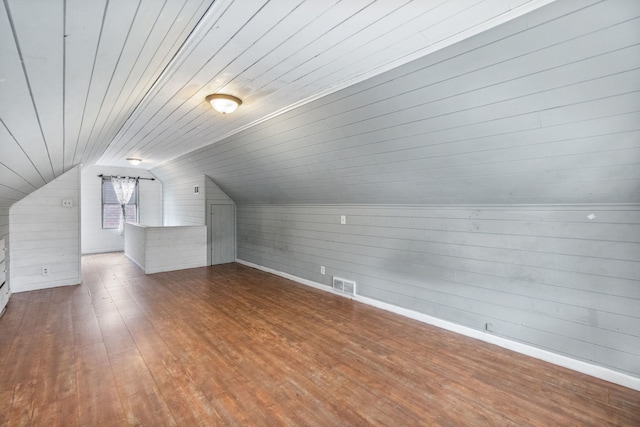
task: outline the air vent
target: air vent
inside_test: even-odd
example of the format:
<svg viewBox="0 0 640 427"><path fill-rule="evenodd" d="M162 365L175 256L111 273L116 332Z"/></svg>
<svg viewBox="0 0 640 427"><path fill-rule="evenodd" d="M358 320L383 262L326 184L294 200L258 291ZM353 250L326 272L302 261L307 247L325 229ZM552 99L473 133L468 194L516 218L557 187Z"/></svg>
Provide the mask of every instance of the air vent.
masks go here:
<svg viewBox="0 0 640 427"><path fill-rule="evenodd" d="M337 291L351 295L356 295L356 282L350 280L344 279L337 277L333 277L333 289Z"/></svg>

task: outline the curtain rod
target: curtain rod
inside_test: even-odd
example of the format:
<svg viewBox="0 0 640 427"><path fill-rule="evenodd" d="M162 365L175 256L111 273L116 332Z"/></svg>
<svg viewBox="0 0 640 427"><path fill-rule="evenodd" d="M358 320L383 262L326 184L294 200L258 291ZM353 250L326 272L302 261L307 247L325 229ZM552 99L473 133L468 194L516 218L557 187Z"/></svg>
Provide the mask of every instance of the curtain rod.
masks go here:
<svg viewBox="0 0 640 427"><path fill-rule="evenodd" d="M141 180L139 179L146 180L155 180L155 178L134 177L130 176L120 176L108 175L100 174L96 176L103 178L103 179L108 178L121 178L132 179Z"/></svg>

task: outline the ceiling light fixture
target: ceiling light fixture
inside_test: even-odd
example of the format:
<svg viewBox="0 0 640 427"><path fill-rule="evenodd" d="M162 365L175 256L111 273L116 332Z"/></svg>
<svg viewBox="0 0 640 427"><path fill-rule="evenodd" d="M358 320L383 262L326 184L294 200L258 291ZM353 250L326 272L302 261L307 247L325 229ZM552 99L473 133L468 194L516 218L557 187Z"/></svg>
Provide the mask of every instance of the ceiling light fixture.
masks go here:
<svg viewBox="0 0 640 427"><path fill-rule="evenodd" d="M235 111L238 106L242 104L241 100L235 96L223 94L211 94L206 97L206 101L208 101L214 109L220 113L225 114L231 113Z"/></svg>
<svg viewBox="0 0 640 427"><path fill-rule="evenodd" d="M141 159L135 158L127 158L128 163L133 166L138 166L142 161Z"/></svg>

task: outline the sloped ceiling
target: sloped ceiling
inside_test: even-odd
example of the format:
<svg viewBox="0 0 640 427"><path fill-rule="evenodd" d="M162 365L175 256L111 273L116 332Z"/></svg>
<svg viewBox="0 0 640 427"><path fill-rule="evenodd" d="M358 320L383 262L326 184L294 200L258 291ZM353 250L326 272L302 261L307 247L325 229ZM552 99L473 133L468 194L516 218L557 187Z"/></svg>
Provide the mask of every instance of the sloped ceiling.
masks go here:
<svg viewBox="0 0 640 427"><path fill-rule="evenodd" d="M152 168L310 101L426 55L543 6L552 0L457 0L453 1L283 0L4 0L0 5L0 207L11 204L78 164L124 166L126 157L143 157L145 169ZM206 94L223 91L241 97L245 103L233 116L215 115L203 100Z"/></svg>
<svg viewBox="0 0 640 427"><path fill-rule="evenodd" d="M154 174L167 181L188 183L190 174L207 173L236 203L339 204L453 204L640 203L640 2L633 0L569 1L556 2L483 33L322 98L153 169Z"/></svg>

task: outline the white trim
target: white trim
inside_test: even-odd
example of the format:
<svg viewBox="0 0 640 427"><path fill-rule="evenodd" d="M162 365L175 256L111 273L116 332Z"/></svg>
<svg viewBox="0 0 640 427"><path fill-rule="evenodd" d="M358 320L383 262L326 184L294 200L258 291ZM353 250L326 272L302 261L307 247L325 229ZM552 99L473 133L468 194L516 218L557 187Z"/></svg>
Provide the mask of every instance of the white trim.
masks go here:
<svg viewBox="0 0 640 427"><path fill-rule="evenodd" d="M244 260L236 258L236 262L250 267L270 273L299 283L304 285L318 289L337 295L350 299L356 299L358 298L351 295L336 291L330 286L321 284L320 283L301 278L293 275L276 270L266 267L255 264Z"/></svg>
<svg viewBox="0 0 640 427"><path fill-rule="evenodd" d="M471 203L445 204L401 204L397 205L385 204L321 204L313 203L311 204L272 204L271 207L306 207L351 208L349 207L376 209L386 209L390 208L399 209L442 209L446 210L467 209L502 209L507 208L513 210L523 209L530 210L546 210L569 209L575 208L580 209L600 209L605 208L608 210L636 210L640 209L640 203L551 203L529 204L475 204ZM265 204L255 204L249 203L241 205L244 207L263 207Z"/></svg>
<svg viewBox="0 0 640 427"><path fill-rule="evenodd" d="M11 294L46 289L59 287L80 285L82 282L81 278L77 277L78 278L66 279L62 279L49 282L45 282L33 283L22 286L16 288L12 287L10 288Z"/></svg>
<svg viewBox="0 0 640 427"><path fill-rule="evenodd" d="M318 283L276 270L258 265L241 259L236 259L236 262L260 270L318 289L388 311L456 333L492 344L550 363L582 373L635 390L640 391L640 379L611 369L582 361L546 350L461 325L370 298L357 295L355 297L335 291L329 286Z"/></svg>
<svg viewBox="0 0 640 427"><path fill-rule="evenodd" d="M118 247L120 248L109 248L95 249L81 252L81 255L85 255L100 254L107 253L124 252L124 248L122 247Z"/></svg>
<svg viewBox="0 0 640 427"><path fill-rule="evenodd" d="M147 274L145 267L144 267L133 258L130 256L125 252L124 255L127 259L143 270L144 273Z"/></svg>
<svg viewBox="0 0 640 427"><path fill-rule="evenodd" d="M78 263L78 284L82 283L82 170L83 164L81 163L75 166L77 170L77 202L75 207L74 205L74 209L77 209L77 217L78 239L77 249L78 253L77 257Z"/></svg>

